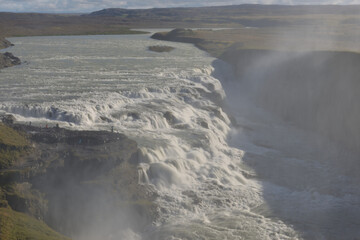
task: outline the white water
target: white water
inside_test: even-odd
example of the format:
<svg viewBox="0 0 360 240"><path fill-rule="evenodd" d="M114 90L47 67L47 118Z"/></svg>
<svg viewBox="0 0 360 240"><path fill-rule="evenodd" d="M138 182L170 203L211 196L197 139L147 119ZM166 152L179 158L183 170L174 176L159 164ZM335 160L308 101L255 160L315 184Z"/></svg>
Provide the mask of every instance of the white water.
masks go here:
<svg viewBox="0 0 360 240"><path fill-rule="evenodd" d="M139 233L117 233L115 239L133 238L158 239L302 239L298 229L306 232L308 239L326 239L342 232L332 233L332 217L327 222L317 218L327 218L324 214L331 210L344 206L355 213L349 222L341 218L353 237L359 223L359 190L350 179L332 170L326 161L315 161L314 146L309 140L311 136L259 110L242 103L237 91L233 92L231 85L226 85L229 109L236 117L242 127L235 129L231 124L228 115L224 113L221 102L226 96L220 81L213 76L213 59L191 45L165 42L176 49L169 53L156 53L147 51L147 46L160 43L145 35L131 36L38 37L10 39L16 46L10 50L27 63L17 67L2 70L0 74L0 111L14 114L18 120L42 126L59 124L66 128L110 130L111 127L137 141L141 149L141 183L154 185L159 193L160 218L153 225ZM171 125L163 115L170 111L175 118ZM228 78L228 70L216 76ZM334 186L336 194L329 193L328 186ZM309 172L314 179L300 178ZM109 234L112 238L103 235L102 239L114 239L114 233ZM226 66L216 66L224 71ZM311 181L323 184L318 186ZM313 223L316 227L309 229Z"/></svg>

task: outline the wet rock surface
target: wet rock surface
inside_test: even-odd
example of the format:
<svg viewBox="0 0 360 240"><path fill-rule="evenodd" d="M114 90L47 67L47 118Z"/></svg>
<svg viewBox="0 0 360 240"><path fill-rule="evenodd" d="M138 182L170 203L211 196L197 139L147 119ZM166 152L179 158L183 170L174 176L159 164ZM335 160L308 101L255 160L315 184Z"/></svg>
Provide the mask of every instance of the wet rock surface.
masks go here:
<svg viewBox="0 0 360 240"><path fill-rule="evenodd" d="M176 119L172 112L168 111L163 114L163 115L166 120L167 121L169 125L172 125L176 123Z"/></svg>
<svg viewBox="0 0 360 240"><path fill-rule="evenodd" d="M21 62L19 58L15 57L12 53L7 52L3 54L1 52L0 55L0 68L4 68L13 66L21 64Z"/></svg>

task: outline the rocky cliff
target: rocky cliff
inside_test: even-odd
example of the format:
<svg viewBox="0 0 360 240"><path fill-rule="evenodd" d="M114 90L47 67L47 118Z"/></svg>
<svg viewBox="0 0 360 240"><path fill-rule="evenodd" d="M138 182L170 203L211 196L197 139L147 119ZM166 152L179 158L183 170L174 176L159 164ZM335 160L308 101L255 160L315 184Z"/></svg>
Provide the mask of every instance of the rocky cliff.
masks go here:
<svg viewBox="0 0 360 240"><path fill-rule="evenodd" d="M10 125L0 124L0 143L0 222L7 216L1 214L2 209L14 214L10 217L15 220L18 213L25 214L29 217L19 217L23 220L32 217L23 228L32 231L37 231L31 224L40 220L40 225L45 223L55 230L67 236L79 238L98 234L98 239L103 238L102 234L110 234L114 232L119 232L119 226L128 227L136 226L141 228L155 216L156 207L152 202L157 197L153 189L138 184L137 156L138 150L136 142L129 139L124 135L116 133L101 131L72 131L55 127L51 128L43 128L9 123ZM0 236L17 237L0 229Z"/></svg>
<svg viewBox="0 0 360 240"><path fill-rule="evenodd" d="M237 76L233 84L240 84L245 91L258 105L303 128L317 132L329 138L354 151L360 151L360 127L358 123L360 118L360 109L358 105L360 98L359 92L360 88L360 54L349 52L316 51L310 52L288 52L264 50L237 50L224 53L221 58L232 65Z"/></svg>

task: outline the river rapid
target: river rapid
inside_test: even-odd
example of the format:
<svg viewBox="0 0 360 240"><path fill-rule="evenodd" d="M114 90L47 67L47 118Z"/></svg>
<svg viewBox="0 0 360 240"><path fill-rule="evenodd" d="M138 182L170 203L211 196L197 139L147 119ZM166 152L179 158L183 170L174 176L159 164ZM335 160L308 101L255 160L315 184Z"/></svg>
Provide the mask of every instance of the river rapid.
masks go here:
<svg viewBox="0 0 360 240"><path fill-rule="evenodd" d="M129 228L125 233L104 233L101 239L320 239L355 239L360 236L360 191L355 179L339 171L327 160L336 155L331 152L331 143L299 129L254 106L240 95L242 86L232 84L231 68L225 63L215 59L191 45L153 40L146 35L37 37L17 38L9 39L15 46L10 50L24 62L21 66L5 69L0 72L0 112L13 114L20 122L43 126L59 126L71 129L116 131L125 134L138 143L140 149L139 184L152 184L158 193L159 217L151 225L136 233ZM148 46L161 44L172 46L175 50L165 53L157 53L146 50ZM319 146L328 146L324 152L319 152Z"/></svg>

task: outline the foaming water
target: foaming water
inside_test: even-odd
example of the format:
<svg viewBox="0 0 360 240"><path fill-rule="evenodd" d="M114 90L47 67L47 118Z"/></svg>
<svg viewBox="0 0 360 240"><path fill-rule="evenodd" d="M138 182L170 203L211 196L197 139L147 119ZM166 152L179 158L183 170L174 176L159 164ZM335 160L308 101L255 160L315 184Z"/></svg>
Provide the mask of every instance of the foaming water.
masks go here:
<svg viewBox="0 0 360 240"><path fill-rule="evenodd" d="M250 236L254 239L279 230L288 236L295 236L295 232L288 226L281 222L268 220L260 215L251 213L250 208L263 203L261 184L255 181L249 181L243 175L244 171L241 167L243 151L227 146L227 137L231 129L230 120L221 107L225 94L220 82L212 76L214 68L210 65L214 59L190 45L175 43L165 43L176 48L173 52L160 54L148 51L147 47L158 42L144 36L137 36L40 37L11 39L17 45L11 50L26 63L20 66L2 71L0 103L0 110L14 114L21 121L39 125L51 124L71 128L109 130L113 127L115 131L124 133L138 142L141 151L139 169L141 184L154 184L159 194L160 216L154 225L140 234L145 238L153 239L188 238L237 239L243 236ZM190 225L193 231L188 231Z"/></svg>
<svg viewBox="0 0 360 240"><path fill-rule="evenodd" d="M270 145L267 138L271 136L281 139L279 132L274 130L282 126L276 119L270 124L263 119L274 119L261 111L249 113L237 97L236 89L226 88L226 94L218 78L227 76L230 70L221 65L222 73L214 72L213 59L191 45L176 43L165 43L176 48L172 52L160 54L148 51L146 47L159 43L146 35L132 36L92 36L15 38L10 40L16 45L11 51L27 63L17 67L2 70L0 82L0 111L14 114L21 121L43 126L47 124L76 129L114 130L125 134L138 142L140 148L139 183L154 185L159 195L157 200L160 215L156 222L139 233L134 233L128 229L124 232L114 232L97 238L102 239L296 239L302 238L292 223L305 219L300 217L287 221L277 213L272 214L275 202L279 201L276 195L281 193L283 205L294 203L296 198L306 199L313 195L320 202L325 196L318 197L304 189L296 189L296 183L285 186L279 183L287 176L276 180L256 172L256 164L262 169L274 169L265 159L281 158L283 162L274 161L277 165L310 166L302 161L302 153L291 158L284 153L286 144ZM225 99L228 103L228 110L232 111L241 127L235 128L224 111ZM287 217L300 214L294 206L287 206ZM287 134L287 129L283 127L281 133ZM313 202L313 209L320 205ZM298 142L292 142L294 150ZM79 239L85 239L89 236L80 236ZM301 209L305 209L308 204L304 204ZM282 209L277 205L276 211Z"/></svg>

